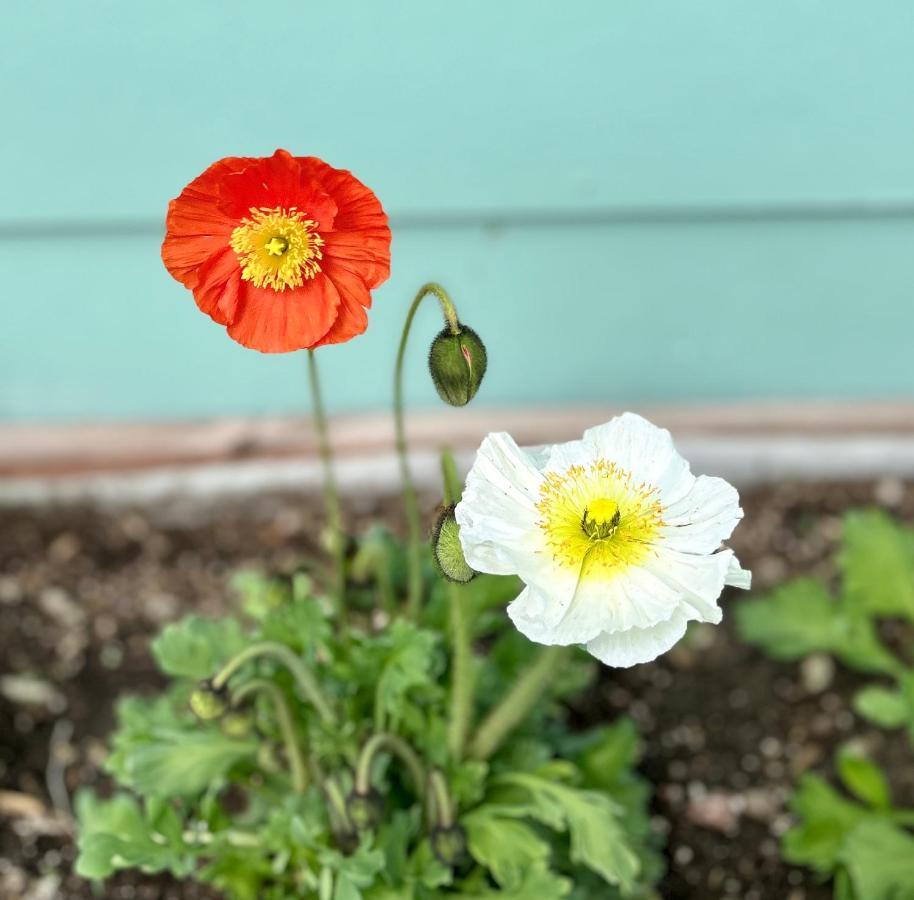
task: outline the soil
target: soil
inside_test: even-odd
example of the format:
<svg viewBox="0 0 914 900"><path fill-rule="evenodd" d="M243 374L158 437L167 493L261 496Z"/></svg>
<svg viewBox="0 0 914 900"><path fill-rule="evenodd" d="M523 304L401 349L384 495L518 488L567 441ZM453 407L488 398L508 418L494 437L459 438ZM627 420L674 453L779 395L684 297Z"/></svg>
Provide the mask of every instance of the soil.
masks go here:
<svg viewBox="0 0 914 900"><path fill-rule="evenodd" d="M67 507L0 511L0 898L173 900L216 897L212 892L165 878L124 873L96 891L70 872L74 849L67 803L78 786L105 784L100 771L115 698L121 691L150 692L161 684L148 652L149 639L166 623L191 610L215 615L226 607L230 574L250 565L287 574L314 558L320 513L316 501L288 495L202 506L179 502L151 511ZM777 839L792 822L784 802L798 774L809 769L829 775L833 748L850 737L861 739L885 766L898 802L914 805L914 770L906 738L873 730L853 715L848 701L861 679L822 657L795 664L777 663L739 642L729 616L721 627L705 626L656 663L627 670L604 670L597 685L573 712L582 725L627 712L637 720L644 738L643 771L655 786L654 817L667 842L668 872L658 891L666 900L732 898L747 900L819 900L832 894L806 871L783 864ZM834 577L831 556L839 537L841 512L856 505L882 505L904 521L914 522L914 485L887 481L855 485L786 485L743 493L746 516L732 543L760 591L801 572ZM356 527L377 516L399 525L395 502L374 499L348 511ZM734 591L724 604L744 599Z"/></svg>

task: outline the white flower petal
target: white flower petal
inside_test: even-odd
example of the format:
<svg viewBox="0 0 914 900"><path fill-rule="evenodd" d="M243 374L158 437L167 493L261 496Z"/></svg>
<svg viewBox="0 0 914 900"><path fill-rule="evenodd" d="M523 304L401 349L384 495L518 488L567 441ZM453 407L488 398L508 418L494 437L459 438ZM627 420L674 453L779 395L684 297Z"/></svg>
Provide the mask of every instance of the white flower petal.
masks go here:
<svg viewBox="0 0 914 900"><path fill-rule="evenodd" d="M667 620L647 628L633 628L623 632L603 633L587 643L586 650L607 666L626 667L652 661L675 645L686 633L688 618L684 612L678 611Z"/></svg>
<svg viewBox="0 0 914 900"><path fill-rule="evenodd" d="M743 512L739 505L739 495L735 488L723 479L714 477L700 476L686 495L664 508L664 541L666 545L678 550L690 553L714 553L730 535L743 516Z"/></svg>
<svg viewBox="0 0 914 900"><path fill-rule="evenodd" d="M518 571L514 549L522 558L529 553L530 536L536 531L536 501L542 476L528 457L506 433L495 433L484 439L468 477L462 499L454 512L460 528L460 539L468 564L478 571L496 574L513 574Z"/></svg>
<svg viewBox="0 0 914 900"><path fill-rule="evenodd" d="M538 571L520 572L528 586L508 608L509 615L522 633L538 643L563 645L584 643L603 631L621 631L633 627L646 628L670 618L681 606L682 592L677 586L669 584L644 568L632 566L610 579L595 577L576 579L572 574L542 568Z"/></svg>
<svg viewBox="0 0 914 900"><path fill-rule="evenodd" d="M605 424L589 429L584 433L583 442L590 451L590 458L601 457L612 461L632 474L636 482L642 481L659 488L664 506L676 502L690 490L695 480L690 471L688 462L676 451L669 431L659 428L638 415L628 412Z"/></svg>
<svg viewBox="0 0 914 900"><path fill-rule="evenodd" d="M725 584L731 586L747 590L751 588L752 575L751 571L742 568L735 556L731 556L729 567L727 572Z"/></svg>
<svg viewBox="0 0 914 900"><path fill-rule="evenodd" d="M690 618L717 624L721 621L722 612L717 603L731 569L734 554L730 549L707 555L693 555L662 547L647 565L651 571L660 579L681 592L683 602L691 612Z"/></svg>

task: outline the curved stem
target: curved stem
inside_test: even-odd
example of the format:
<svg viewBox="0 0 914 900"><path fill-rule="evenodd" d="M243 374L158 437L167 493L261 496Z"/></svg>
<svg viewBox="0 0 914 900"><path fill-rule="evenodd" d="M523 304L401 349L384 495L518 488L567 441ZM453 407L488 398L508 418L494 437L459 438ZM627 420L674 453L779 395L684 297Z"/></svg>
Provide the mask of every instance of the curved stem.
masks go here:
<svg viewBox="0 0 914 900"><path fill-rule="evenodd" d="M461 586L448 580L447 586L452 647L450 709L447 734L448 750L456 761L462 757L473 713L474 674L472 660L469 629L466 619ZM456 504L460 500L461 488L453 455L448 449L441 452L441 464L444 487L444 501L446 505Z"/></svg>
<svg viewBox="0 0 914 900"><path fill-rule="evenodd" d="M482 760L488 759L500 746L509 733L523 721L535 705L542 700L543 693L556 674L569 648L561 646L547 646L518 678L511 689L482 722L472 741L469 752L472 757Z"/></svg>
<svg viewBox="0 0 914 900"><path fill-rule="evenodd" d="M459 334L459 323L455 308L447 293L441 285L431 282L422 286L417 293L409 309L400 340L395 366L394 385L394 409L396 445L400 468L407 528L408 600L408 611L412 617L418 616L422 600L420 540L421 527L417 497L409 469L408 452L404 422L402 373L406 347L413 320L421 301L428 295L434 295L439 302L448 327L455 334Z"/></svg>
<svg viewBox="0 0 914 900"><path fill-rule="evenodd" d="M261 692L270 696L283 739L288 759L293 787L297 793L303 792L307 785L307 773L298 742L294 722L283 692L276 684L265 679L253 679L243 685L232 694L232 703L237 704L253 693Z"/></svg>
<svg viewBox="0 0 914 900"><path fill-rule="evenodd" d="M454 813L445 780L440 770L432 769L428 775L429 800L428 805L436 825L441 828L450 828L454 821Z"/></svg>
<svg viewBox="0 0 914 900"><path fill-rule="evenodd" d="M288 647L276 642L260 642L247 647L226 663L210 683L214 689L220 690L237 670L248 661L264 656L271 656L288 668L308 701L313 705L323 721L331 725L335 724L335 716L312 673L305 663Z"/></svg>
<svg viewBox="0 0 914 900"><path fill-rule="evenodd" d="M325 508L331 537L334 563L334 578L333 593L341 617L345 616L345 539L343 534L341 508L333 468L333 457L314 350L308 349L308 367L310 388L313 406L313 416L322 466Z"/></svg>
<svg viewBox="0 0 914 900"><path fill-rule="evenodd" d="M371 788L371 768L377 753L387 751L398 757L409 771L417 791L421 795L424 789L426 781L425 769L419 757L407 743L397 736L387 733L379 733L372 736L366 743L361 752L356 769L355 784L357 791L365 793Z"/></svg>

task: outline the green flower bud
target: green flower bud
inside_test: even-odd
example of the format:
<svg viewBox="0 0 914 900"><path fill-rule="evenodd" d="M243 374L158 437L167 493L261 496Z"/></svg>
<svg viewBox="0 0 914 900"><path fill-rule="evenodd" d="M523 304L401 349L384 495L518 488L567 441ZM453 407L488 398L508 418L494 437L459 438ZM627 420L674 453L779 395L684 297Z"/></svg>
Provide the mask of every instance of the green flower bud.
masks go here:
<svg viewBox="0 0 914 900"><path fill-rule="evenodd" d="M189 704L192 711L200 720L207 721L220 717L225 711L227 707L227 702L223 692L215 689L207 682L203 682L190 694Z"/></svg>
<svg viewBox="0 0 914 900"><path fill-rule="evenodd" d="M376 790L370 789L365 793L354 789L347 798L346 805L348 815L354 827L360 831L373 829L380 823L383 811L383 800Z"/></svg>
<svg viewBox="0 0 914 900"><path fill-rule="evenodd" d="M475 331L459 323L457 335L448 328L443 329L435 338L429 351L429 369L437 391L442 400L453 406L465 406L477 393L487 367L487 353L483 343Z"/></svg>
<svg viewBox="0 0 914 900"><path fill-rule="evenodd" d="M468 565L459 538L459 526L455 517L455 505L445 507L439 516L433 532L432 543L433 555L437 568L446 579L458 583L467 583L475 577L477 572Z"/></svg>
<svg viewBox="0 0 914 900"><path fill-rule="evenodd" d="M220 725L222 731L227 737L234 738L242 738L248 736L251 732L254 722L254 718L250 711L244 710L238 710L234 711L229 711L221 718Z"/></svg>
<svg viewBox="0 0 914 900"><path fill-rule="evenodd" d="M441 863L451 868L457 867L466 858L467 843L465 832L459 825L453 825L446 827L438 827L432 832L430 840L432 850Z"/></svg>

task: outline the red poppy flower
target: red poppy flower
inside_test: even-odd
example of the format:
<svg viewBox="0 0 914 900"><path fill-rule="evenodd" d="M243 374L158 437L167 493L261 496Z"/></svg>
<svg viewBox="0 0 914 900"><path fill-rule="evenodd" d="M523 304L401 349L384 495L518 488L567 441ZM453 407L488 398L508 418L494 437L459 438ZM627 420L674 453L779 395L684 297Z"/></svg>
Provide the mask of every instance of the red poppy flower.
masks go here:
<svg viewBox="0 0 914 900"><path fill-rule="evenodd" d="M335 169L316 157L294 157L282 149L269 158L226 158L214 163L169 203L162 257L168 272L193 292L197 305L242 345L266 352L284 352L346 341L366 330L372 290L388 278L390 233L384 210L373 192L347 171Z"/></svg>

